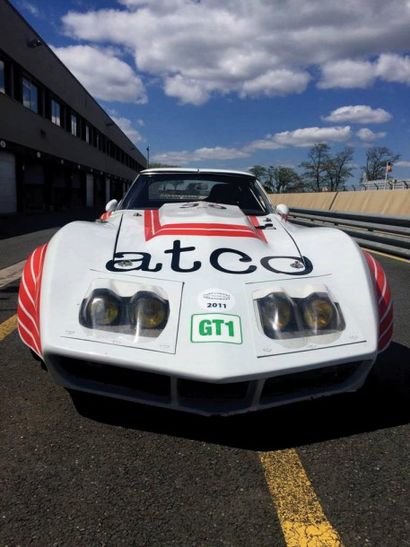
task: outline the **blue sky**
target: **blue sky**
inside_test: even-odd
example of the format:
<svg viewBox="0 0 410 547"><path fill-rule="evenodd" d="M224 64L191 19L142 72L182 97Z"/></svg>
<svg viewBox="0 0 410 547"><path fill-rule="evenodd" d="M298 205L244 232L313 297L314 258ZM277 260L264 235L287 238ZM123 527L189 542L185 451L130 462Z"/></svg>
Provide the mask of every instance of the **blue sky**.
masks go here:
<svg viewBox="0 0 410 547"><path fill-rule="evenodd" d="M402 156L391 174L397 178L410 178L410 31L410 0L347 0L337 3L332 0L76 0L13 0L13 4L144 153L149 144L152 160L170 164L245 169L257 164L298 166L315 142L327 142L335 152L348 144L355 148L353 182L359 181L368 146L386 146Z"/></svg>

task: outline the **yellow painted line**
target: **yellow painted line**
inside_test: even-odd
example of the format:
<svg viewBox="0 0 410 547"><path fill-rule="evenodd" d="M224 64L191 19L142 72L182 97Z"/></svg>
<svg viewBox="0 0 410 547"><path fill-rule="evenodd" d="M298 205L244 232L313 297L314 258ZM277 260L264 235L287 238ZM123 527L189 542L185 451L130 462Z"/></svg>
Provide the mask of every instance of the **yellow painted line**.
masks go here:
<svg viewBox="0 0 410 547"><path fill-rule="evenodd" d="M2 341L17 328L17 316L16 314L11 317L2 323L0 325L0 342Z"/></svg>
<svg viewBox="0 0 410 547"><path fill-rule="evenodd" d="M398 257L385 253L371 249L370 249L363 247L363 249L369 252L389 258L399 261L409 264L410 263L409 259Z"/></svg>
<svg viewBox="0 0 410 547"><path fill-rule="evenodd" d="M339 547L343 545L340 536L327 519L325 515L311 483L308 478L296 451L291 449L272 452L259 453L266 479L280 522L287 546L292 547Z"/></svg>

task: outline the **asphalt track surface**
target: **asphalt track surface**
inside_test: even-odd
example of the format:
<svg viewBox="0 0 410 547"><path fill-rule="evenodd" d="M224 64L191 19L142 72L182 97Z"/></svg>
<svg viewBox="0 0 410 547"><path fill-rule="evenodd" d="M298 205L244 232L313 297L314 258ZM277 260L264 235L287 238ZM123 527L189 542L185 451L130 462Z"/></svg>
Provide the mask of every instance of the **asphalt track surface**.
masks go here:
<svg viewBox="0 0 410 547"><path fill-rule="evenodd" d="M125 403L94 401L78 412L66 391L55 385L18 339L17 332L11 327L0 336L0 545L63 545L232 546L279 546L292 544L283 527L283 512L288 506L297 513L299 500L292 489L298 470L291 466L297 461L306 477L300 479L302 490L309 488L338 538L312 540L311 546L328 545L396 547L410 545L410 406L409 263L377 255L390 279L395 307L395 330L393 344L377 363L365 388L358 393L287 406L261 413L229 418L203 418ZM31 248L47 239L55 229L49 228L0 240L0 269L23 260ZM0 326L15 314L18 284L14 282L0 289ZM267 479L269 464L274 474L280 468L282 476L276 493ZM306 498L306 511L315 512L310 491Z"/></svg>

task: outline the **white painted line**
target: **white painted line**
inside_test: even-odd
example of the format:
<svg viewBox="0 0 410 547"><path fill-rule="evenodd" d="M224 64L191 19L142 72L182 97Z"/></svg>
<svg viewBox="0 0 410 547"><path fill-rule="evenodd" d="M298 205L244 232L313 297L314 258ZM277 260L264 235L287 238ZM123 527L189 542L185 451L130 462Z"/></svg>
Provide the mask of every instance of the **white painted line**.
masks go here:
<svg viewBox="0 0 410 547"><path fill-rule="evenodd" d="M13 282L20 278L26 261L24 260L20 262L4 269L0 270L0 288L1 288L8 284Z"/></svg>

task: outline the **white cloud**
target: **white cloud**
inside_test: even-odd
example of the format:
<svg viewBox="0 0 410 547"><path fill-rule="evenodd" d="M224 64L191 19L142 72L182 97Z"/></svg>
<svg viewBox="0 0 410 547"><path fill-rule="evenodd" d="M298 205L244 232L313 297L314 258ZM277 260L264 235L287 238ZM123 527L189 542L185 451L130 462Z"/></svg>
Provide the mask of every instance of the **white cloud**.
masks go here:
<svg viewBox="0 0 410 547"><path fill-rule="evenodd" d="M395 162L394 166L400 168L410 168L410 161L408 160L401 160L396 162Z"/></svg>
<svg viewBox="0 0 410 547"><path fill-rule="evenodd" d="M321 142L346 142L351 136L351 129L349 125L344 127L330 127L326 128L314 127L304 128L276 133L273 138L276 143L283 146L308 147Z"/></svg>
<svg viewBox="0 0 410 547"><path fill-rule="evenodd" d="M265 138L256 140L248 144L245 148L252 151L257 150L272 150L276 149L283 148L283 145L278 144L274 139L274 135L267 135Z"/></svg>
<svg viewBox="0 0 410 547"><path fill-rule="evenodd" d="M309 147L320 142L340 143L348 141L352 135L350 126L340 127L337 126L324 128L314 127L302 128L291 131L280 132L273 135L268 135L262 139L255 140L247 144L240 148L229 148L217 146L212 148L203 147L192 151L177 151L165 152L154 155L153 161L174 165L184 165L195 162L220 160L224 161L248 157L256 150L271 150L289 147Z"/></svg>
<svg viewBox="0 0 410 547"><path fill-rule="evenodd" d="M292 93L301 93L305 90L311 76L308 73L299 71L293 71L286 69L281 69L277 70L271 70L251 80L244 82L241 88L241 96L251 96L264 95L268 96L285 95Z"/></svg>
<svg viewBox="0 0 410 547"><path fill-rule="evenodd" d="M374 67L371 62L364 61L344 60L339 61L332 61L325 63L322 67L322 79L318 82L318 87L323 89L336 88L365 88L370 86L375 80L375 72Z"/></svg>
<svg viewBox="0 0 410 547"><path fill-rule="evenodd" d="M33 16L38 17L40 16L40 12L37 6L30 2L25 0L23 0L18 3L21 5L22 9L24 9L26 10L33 15Z"/></svg>
<svg viewBox="0 0 410 547"><path fill-rule="evenodd" d="M410 85L410 57L406 56L402 57L396 54L382 54L379 58L376 65L376 75L389 82L393 82L404 83Z"/></svg>
<svg viewBox="0 0 410 547"><path fill-rule="evenodd" d="M121 0L118 9L102 9L84 13L70 12L63 17L65 32L73 38L106 44L114 44L133 51L138 70L159 79L168 95L175 97L184 103L203 104L215 93L226 94L235 93L242 97L271 96L303 92L307 85L316 66L322 67L322 77L319 84L321 88L348 87L369 87L377 79L408 83L408 58L398 55L410 49L410 8L400 0L369 0L338 2L331 0L294 0L280 1L252 0L251 10L248 2L236 0Z"/></svg>
<svg viewBox="0 0 410 547"><path fill-rule="evenodd" d="M247 153L241 150L233 148L215 147L204 147L196 150L196 157L201 160L203 159L216 160L228 160L242 158L249 156Z"/></svg>
<svg viewBox="0 0 410 547"><path fill-rule="evenodd" d="M197 162L204 161L220 160L224 161L248 157L249 155L246 151L234 148L216 147L211 148L203 147L204 148L199 148L193 151L174 151L157 154L153 156L153 161L173 165L184 165Z"/></svg>
<svg viewBox="0 0 410 547"><path fill-rule="evenodd" d="M183 103L190 103L196 105L200 105L206 102L209 98L209 94L202 82L189 79L184 79L180 74L172 77L166 78L164 85L164 88L166 95L178 98Z"/></svg>
<svg viewBox="0 0 410 547"><path fill-rule="evenodd" d="M132 126L132 121L127 118L123 117L111 116L113 120L128 137L132 142L136 143L142 140L141 134Z"/></svg>
<svg viewBox="0 0 410 547"><path fill-rule="evenodd" d="M371 130L367 128L360 128L362 129L358 130L356 134L360 140L361 140L368 143L382 138L386 136L386 132L374 132Z"/></svg>
<svg viewBox="0 0 410 547"><path fill-rule="evenodd" d="M322 77L317 86L324 89L335 88L366 88L373 84L377 78L388 82L400 83L410 85L410 56L406 55L402 56L398 54L381 54L374 62L348 59L333 62L333 60L322 65Z"/></svg>
<svg viewBox="0 0 410 547"><path fill-rule="evenodd" d="M326 121L338 123L348 122L362 124L371 124L384 123L390 121L392 117L387 111L381 108L373 109L372 107L365 105L350 105L340 107L334 110L327 116L322 118Z"/></svg>
<svg viewBox="0 0 410 547"><path fill-rule="evenodd" d="M103 50L86 45L77 45L52 49L74 75L94 97L102 100L132 103L145 103L147 99L145 88L141 80L127 63L117 58L111 50L107 49Z"/></svg>

